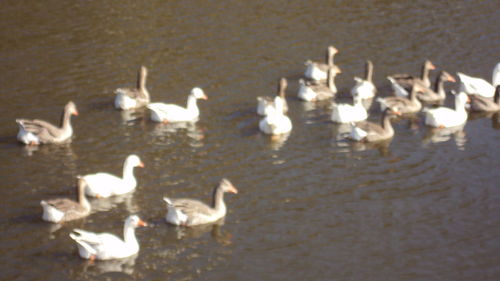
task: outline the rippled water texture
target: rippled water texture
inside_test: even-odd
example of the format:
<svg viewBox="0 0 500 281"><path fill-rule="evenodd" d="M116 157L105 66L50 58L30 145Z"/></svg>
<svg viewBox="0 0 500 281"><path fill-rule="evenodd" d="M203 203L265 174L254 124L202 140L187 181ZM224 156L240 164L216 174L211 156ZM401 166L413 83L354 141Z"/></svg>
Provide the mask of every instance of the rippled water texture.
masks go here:
<svg viewBox="0 0 500 281"><path fill-rule="evenodd" d="M429 57L437 67L453 74L460 72L490 80L493 67L500 61L499 2L495 1L73 1L1 1L0 62L0 121L1 183L0 280L500 280L500 266L499 127L498 116L471 116L463 130L442 137L423 127L421 119L395 121L396 134L392 142L376 146L357 145L336 141L340 128L329 121L329 106L304 104L296 99L297 83L307 59L322 60L327 45L335 45L340 51L335 60L343 72L336 80L343 97L353 85L353 76L363 74L364 60L371 59L375 66L374 79L382 95L388 95L387 75L399 72L418 73L422 62ZM139 154L147 168L135 170L139 182L138 191L123 197L91 202L95 210L88 218L57 227L41 221L40 199L72 195L75 175L104 171L120 175L124 158L131 153ZM146 110L127 115L112 108L115 88L134 85L139 65L149 67L148 86L153 101L184 104L191 87L202 86L210 99L200 102L201 118L196 125L179 128L151 123ZM74 228L121 234L124 219L135 212L152 225L136 231L141 247L139 255L123 261L89 263L79 258L74 244L67 234ZM166 210L162 196L191 197L209 201L212 187L223 177L228 177L241 192L225 196L229 211L224 224L190 229L171 227L163 221ZM28 149L16 143L16 118L40 118L56 123L64 104L71 99L77 104L80 115L73 119L75 136L71 144ZM274 95L278 78L289 78L288 99L294 129L287 139L275 142L258 132L255 108L257 95ZM374 110L370 118L377 121L381 113Z"/></svg>

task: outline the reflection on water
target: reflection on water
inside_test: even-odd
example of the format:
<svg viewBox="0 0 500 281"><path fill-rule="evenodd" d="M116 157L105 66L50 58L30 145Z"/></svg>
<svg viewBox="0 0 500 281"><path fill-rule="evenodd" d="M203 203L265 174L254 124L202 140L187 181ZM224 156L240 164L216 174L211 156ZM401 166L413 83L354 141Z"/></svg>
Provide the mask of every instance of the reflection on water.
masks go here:
<svg viewBox="0 0 500 281"><path fill-rule="evenodd" d="M85 265L83 269L83 272L91 271L95 271L99 274L114 272L121 272L129 275L133 275L135 263L138 256L138 254L134 255L123 259L110 260L96 261L84 261Z"/></svg>
<svg viewBox="0 0 500 281"><path fill-rule="evenodd" d="M270 148L275 151L277 151L281 149L290 136L291 133L289 131L289 133L277 135L273 135L269 136L269 148Z"/></svg>
<svg viewBox="0 0 500 281"><path fill-rule="evenodd" d="M135 124L138 121L147 119L147 112L143 109L135 109L133 110L121 110L120 113L121 118L124 125L131 126Z"/></svg>
<svg viewBox="0 0 500 281"><path fill-rule="evenodd" d="M133 201L133 197L134 191L123 195L113 196L106 198L99 198L89 199L92 209L92 213L99 212L108 211L123 203L128 213L132 214L140 212L140 207ZM140 186L137 187L140 188Z"/></svg>
<svg viewBox="0 0 500 281"><path fill-rule="evenodd" d="M422 141L424 145L431 143L435 143L446 142L453 138L458 149L461 150L465 150L465 146L467 141L466 134L464 130L465 123L463 125L447 128L427 128L426 133Z"/></svg>
<svg viewBox="0 0 500 281"><path fill-rule="evenodd" d="M380 156L385 157L389 156L390 152L389 147L392 141L392 138L384 141L371 143L369 142L360 142L352 141L345 138L349 135L349 132L341 135L336 135L335 141L331 142L338 152L343 153L348 153L365 151L370 150L378 150Z"/></svg>
<svg viewBox="0 0 500 281"><path fill-rule="evenodd" d="M221 230L224 223L224 217L222 219L214 223L195 226L191 227L175 226L168 225L175 228L177 236L177 239L190 239L201 238L205 233L210 233L211 237L219 243L227 246L232 243L232 234L226 231Z"/></svg>
<svg viewBox="0 0 500 281"><path fill-rule="evenodd" d="M155 143L162 144L169 141L167 139L174 137L179 133L185 131L190 140L189 145L192 147L201 147L204 145L203 141L205 137L203 129L197 126L196 122L177 122L175 123L169 123L165 124L161 123L154 124L154 128L151 134L155 137Z"/></svg>

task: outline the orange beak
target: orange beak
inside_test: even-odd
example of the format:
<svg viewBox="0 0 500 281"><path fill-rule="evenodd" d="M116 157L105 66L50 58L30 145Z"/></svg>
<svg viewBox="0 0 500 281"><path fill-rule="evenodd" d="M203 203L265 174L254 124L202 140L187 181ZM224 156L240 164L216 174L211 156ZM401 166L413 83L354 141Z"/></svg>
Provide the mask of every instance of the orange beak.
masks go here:
<svg viewBox="0 0 500 281"><path fill-rule="evenodd" d="M230 192L236 194L238 194L238 190L233 186L229 191Z"/></svg>
<svg viewBox="0 0 500 281"><path fill-rule="evenodd" d="M143 227L148 226L148 224L142 220L139 220L137 224L139 226Z"/></svg>
<svg viewBox="0 0 500 281"><path fill-rule="evenodd" d="M138 166L139 167L144 168L145 166L146 165L142 162L140 162Z"/></svg>
<svg viewBox="0 0 500 281"><path fill-rule="evenodd" d="M448 78L449 83L450 82L456 82L455 78L451 76Z"/></svg>
<svg viewBox="0 0 500 281"><path fill-rule="evenodd" d="M434 70L437 68L433 65L435 64L430 63L430 68L429 69Z"/></svg>
<svg viewBox="0 0 500 281"><path fill-rule="evenodd" d="M78 111L76 111L72 113L74 114L72 115L78 116L79 115Z"/></svg>
<svg viewBox="0 0 500 281"><path fill-rule="evenodd" d="M206 100L208 100L208 97L205 95L204 94L201 98L201 99Z"/></svg>

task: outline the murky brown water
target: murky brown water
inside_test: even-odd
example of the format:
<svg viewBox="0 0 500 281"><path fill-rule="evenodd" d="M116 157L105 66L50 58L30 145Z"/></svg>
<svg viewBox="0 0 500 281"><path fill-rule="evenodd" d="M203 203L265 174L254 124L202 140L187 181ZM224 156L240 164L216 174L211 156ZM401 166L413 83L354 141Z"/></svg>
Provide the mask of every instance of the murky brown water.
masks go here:
<svg viewBox="0 0 500 281"><path fill-rule="evenodd" d="M363 73L364 60L371 59L375 65L375 80L382 90L387 88L386 75L397 72L417 73L424 58L430 58L438 68L454 73L458 71L490 79L493 67L500 59L499 10L497 1L401 1L233 1L225 2L193 1L82 1L75 3L56 1L1 1L0 89L1 185L0 279L7 280L500 280L500 238L499 146L500 138L498 116L470 118L463 131L445 139L429 133L419 120L395 122L396 137L385 147L355 146L336 141L338 127L328 121L328 108L307 106L295 99L297 81L306 59L322 59L326 46L332 44L341 51L335 59L344 72L337 77L337 86L346 93L353 84L352 77ZM93 202L94 213L86 219L70 223L58 229L41 221L40 199L69 195L75 175L104 171L120 174L123 160L130 153L139 154L147 168L135 171L140 185L135 193L124 197ZM195 126L180 129L154 124L141 112L132 121L111 107L116 87L133 86L137 68L141 63L149 68L148 87L154 101L185 103L187 92L196 85L204 88L210 100L200 102L201 120ZM74 227L121 234L124 217L135 212L153 225L136 231L142 248L138 256L124 261L89 263L79 258L74 243L67 235ZM208 198L213 185L223 177L229 178L241 192L225 197L229 210L224 225L180 230L163 222L166 210L162 196ZM75 137L70 145L45 146L33 152L16 143L16 118L41 118L55 122L67 100L74 100L81 114L73 119ZM274 143L258 132L255 111L256 95L273 94L280 76L290 77L289 103L294 129L285 143Z"/></svg>

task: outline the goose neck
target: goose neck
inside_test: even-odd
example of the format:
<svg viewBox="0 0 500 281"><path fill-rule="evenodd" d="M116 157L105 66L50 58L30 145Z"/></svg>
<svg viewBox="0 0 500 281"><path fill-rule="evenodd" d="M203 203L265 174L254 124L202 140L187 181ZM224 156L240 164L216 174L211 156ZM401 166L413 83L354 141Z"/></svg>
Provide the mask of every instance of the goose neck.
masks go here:
<svg viewBox="0 0 500 281"><path fill-rule="evenodd" d="M278 95L283 99L285 99L286 85L285 87L284 82L280 81L279 85L278 86Z"/></svg>
<svg viewBox="0 0 500 281"><path fill-rule="evenodd" d="M421 80L424 81L424 82L429 80L429 73L430 69L427 67L427 63L424 63L421 70Z"/></svg>
<svg viewBox="0 0 500 281"><path fill-rule="evenodd" d="M131 248L139 248L139 245L136 238L135 231L135 227L132 223L131 221L127 221L124 226L124 241L127 246Z"/></svg>
<svg viewBox="0 0 500 281"><path fill-rule="evenodd" d="M77 186L77 201L85 210L89 211L91 207L90 204L85 195L85 185L81 183L80 182ZM81 178L80 180L82 180Z"/></svg>
<svg viewBox="0 0 500 281"><path fill-rule="evenodd" d="M71 130L71 121L70 123L71 114L70 110L67 108L65 108L62 114L60 123L60 127L64 130Z"/></svg>
<svg viewBox="0 0 500 281"><path fill-rule="evenodd" d="M226 210L226 206L223 199L224 193L223 189L222 189L221 185L219 185L213 190L212 205L212 206L217 213L221 213L225 214Z"/></svg>
<svg viewBox="0 0 500 281"><path fill-rule="evenodd" d="M136 183L135 177L133 171L134 173L134 167L130 162L126 160L124 164L123 171L123 180L127 182L129 182Z"/></svg>
<svg viewBox="0 0 500 281"><path fill-rule="evenodd" d="M435 91L441 99L445 99L446 97L446 93L444 87L444 79L445 79L444 75L439 75L437 79L436 78Z"/></svg>
<svg viewBox="0 0 500 281"><path fill-rule="evenodd" d="M197 100L195 96L194 95L190 95L188 96L187 105L187 110L194 113L198 113Z"/></svg>
<svg viewBox="0 0 500 281"><path fill-rule="evenodd" d="M393 128L390 120L391 118L391 116L388 111L389 110L385 110L382 115L381 120L381 125L385 132L389 133L393 132Z"/></svg>
<svg viewBox="0 0 500 281"><path fill-rule="evenodd" d="M367 61L365 69L365 80L369 82L372 82L373 70L373 65L371 61Z"/></svg>

